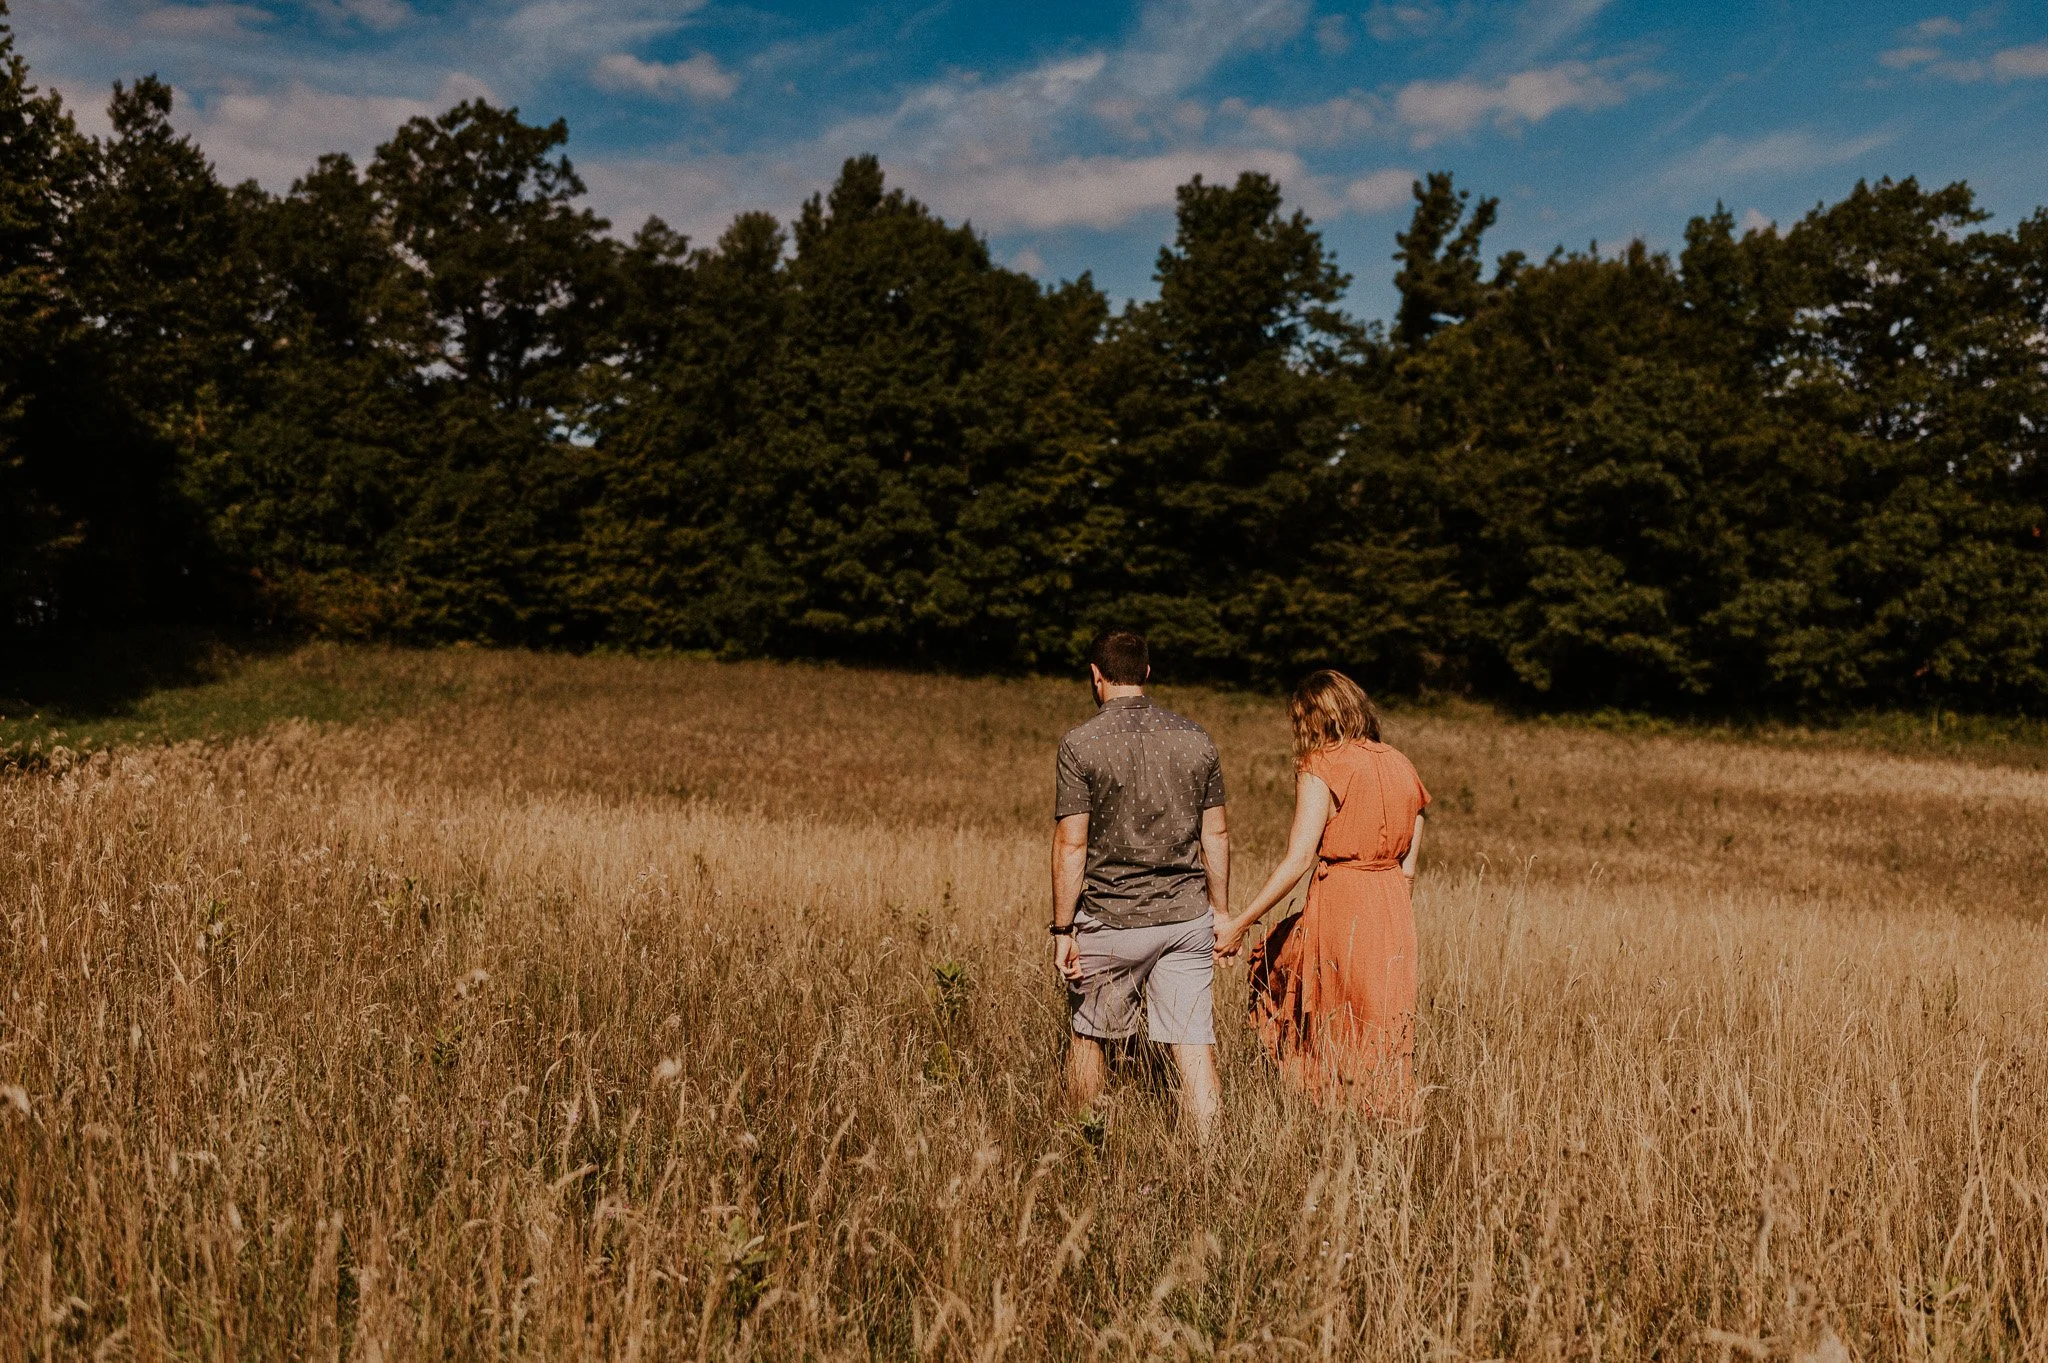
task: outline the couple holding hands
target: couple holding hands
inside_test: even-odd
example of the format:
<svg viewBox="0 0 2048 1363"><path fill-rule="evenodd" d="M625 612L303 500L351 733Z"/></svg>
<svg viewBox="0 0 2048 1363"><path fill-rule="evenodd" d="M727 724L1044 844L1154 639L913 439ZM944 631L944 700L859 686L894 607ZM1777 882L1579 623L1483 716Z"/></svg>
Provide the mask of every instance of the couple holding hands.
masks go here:
<svg viewBox="0 0 2048 1363"><path fill-rule="evenodd" d="M1108 1079L1104 1043L1135 1037L1142 1003L1147 1035L1171 1049L1179 1074L1181 1111L1205 1140L1221 1112L1213 1017L1214 967L1238 955L1251 928L1313 872L1304 910L1273 928L1250 952L1252 1021L1288 1081L1322 1101L1400 1120L1412 1116L1415 1094L1411 1069L1416 991L1416 933L1410 893L1429 796L1408 759L1381 740L1379 718L1367 695L1341 672L1315 671L1295 690L1290 705L1296 763L1296 805L1286 854L1242 914L1229 915L1229 844L1217 747L1200 726L1153 703L1145 694L1150 652L1142 635L1117 629L1098 637L1088 656L1098 715L1068 733L1059 747L1053 858L1054 962L1068 986L1072 1029L1066 1072L1067 1099L1076 1110L1092 1105Z"/></svg>

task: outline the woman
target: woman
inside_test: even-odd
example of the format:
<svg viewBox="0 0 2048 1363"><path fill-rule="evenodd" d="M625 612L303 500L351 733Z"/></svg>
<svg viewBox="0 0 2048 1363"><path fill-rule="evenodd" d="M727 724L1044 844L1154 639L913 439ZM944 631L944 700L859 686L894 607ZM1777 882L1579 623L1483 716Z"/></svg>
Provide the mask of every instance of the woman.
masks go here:
<svg viewBox="0 0 2048 1363"><path fill-rule="evenodd" d="M1251 1010L1255 1024L1288 1078L1325 1101L1344 1102L1389 1118L1411 1117L1414 1091L1411 1068L1416 990L1416 933L1410 893L1429 795L1406 756L1381 741L1379 715L1363 690L1342 673L1326 670L1313 673L1295 690L1290 707L1297 764L1297 801L1288 851L1261 891L1218 940L1218 956L1234 956L1246 935L1313 867L1314 873L1303 912L1277 925L1251 955Z"/></svg>

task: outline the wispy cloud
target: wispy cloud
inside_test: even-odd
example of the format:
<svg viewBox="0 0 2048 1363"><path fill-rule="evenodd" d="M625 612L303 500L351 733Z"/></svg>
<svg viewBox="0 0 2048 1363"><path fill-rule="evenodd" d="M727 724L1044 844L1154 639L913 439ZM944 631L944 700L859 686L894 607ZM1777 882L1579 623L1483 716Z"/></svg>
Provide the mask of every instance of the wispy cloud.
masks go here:
<svg viewBox="0 0 2048 1363"><path fill-rule="evenodd" d="M1524 65L1549 53L1560 45L1577 36L1610 5L1611 0L1529 0L1516 11L1512 34L1495 43L1488 53L1491 63L1514 66Z"/></svg>
<svg viewBox="0 0 2048 1363"><path fill-rule="evenodd" d="M1940 61L1944 54L1940 48L1921 45L1910 45L1884 51L1877 56L1880 64L1895 70L1908 70Z"/></svg>
<svg viewBox="0 0 2048 1363"><path fill-rule="evenodd" d="M630 171L618 161L590 168L594 191L639 206L645 202L673 220L704 225L708 206L789 208L796 182L811 188L832 175L845 155L876 151L893 177L945 214L993 231L1120 227L1140 214L1172 205L1175 187L1197 173L1219 180L1249 169L1266 172L1326 207L1335 202L1281 136L1285 117L1273 111L1262 130L1248 105L1235 121L1258 134L1251 146L1209 144L1210 107L1190 94L1227 58L1287 41L1301 33L1311 12L1304 0L1163 0L1147 7L1124 43L1049 59L997 81L968 70L915 86L884 111L838 120L810 141L761 158L680 157L676 173L654 179L690 196L688 203L625 188L632 175L652 171L642 160ZM1129 150L1079 155L1070 148L1106 136Z"/></svg>
<svg viewBox="0 0 2048 1363"><path fill-rule="evenodd" d="M1363 16L1368 31L1378 42L1389 43L1420 37L1440 27L1445 19L1442 5L1427 0L1405 3L1390 3L1386 0L1377 0Z"/></svg>
<svg viewBox="0 0 2048 1363"><path fill-rule="evenodd" d="M485 82L457 72L446 77L430 97L354 96L319 90L299 81L270 92L229 92L201 100L179 94L178 127L196 137L227 181L254 179L279 191L305 172L320 153L338 151L364 158L409 118L434 116L463 99L494 97Z"/></svg>
<svg viewBox="0 0 2048 1363"><path fill-rule="evenodd" d="M274 16L270 12L251 5L222 3L205 5L167 5L147 11L139 18L139 26L144 32L182 39L206 39L237 40L249 37L252 29L272 22Z"/></svg>
<svg viewBox="0 0 2048 1363"><path fill-rule="evenodd" d="M1966 27L1952 16L1938 15L1918 21L1907 30L1911 35L1922 39L1933 40L1963 36Z"/></svg>
<svg viewBox="0 0 2048 1363"><path fill-rule="evenodd" d="M489 41L498 52L497 65L535 75L572 68L591 58L614 53L679 30L706 0L685 0L663 5L654 0L529 0L492 25Z"/></svg>
<svg viewBox="0 0 2048 1363"><path fill-rule="evenodd" d="M739 86L739 76L725 69L710 53L699 52L686 59L670 63L652 62L624 53L609 54L598 61L592 77L601 88L656 97L680 95L703 101L717 101L729 98Z"/></svg>
<svg viewBox="0 0 2048 1363"><path fill-rule="evenodd" d="M632 221L650 210L702 238L739 210L787 211L805 192L829 179L846 155L874 150L893 179L950 218L999 234L1078 228L1112 230L1172 205L1176 187L1195 174L1224 181L1247 169L1273 175L1294 201L1319 217L1382 213L1407 202L1414 173L1406 168L1347 174L1317 169L1303 157L1380 139L1426 145L1483 129L1514 133L1565 110L1611 108L1657 80L1625 60L1573 60L1495 75L1415 82L1380 94L1360 91L1300 106L1202 97L1203 86L1225 62L1308 35L1311 15L1304 0L1153 0L1121 42L1058 55L996 80L962 70L905 90L884 109L831 122L809 140L755 156L678 151L671 157L602 158L584 165L594 193L618 221ZM1594 0L1555 0L1537 5L1523 32L1532 44L1552 43L1578 31L1603 7ZM1421 29L1437 11L1421 6L1374 11L1367 21ZM647 64L612 63L605 77L643 90L654 83Z"/></svg>
<svg viewBox="0 0 2048 1363"><path fill-rule="evenodd" d="M1228 182L1244 171L1261 171L1313 197L1312 210L1328 212L1334 201L1297 155L1279 149L1194 149L1139 156L1103 155L940 169L883 155L889 177L952 221L970 221L979 230L999 234L1076 228L1111 230L1173 204L1176 188L1198 174L1213 182ZM616 222L629 227L654 214L698 240L712 239L740 211L767 211L781 215L824 184L838 170L839 158L814 146L794 157L707 156L679 163L653 158L597 159L580 164L596 203Z"/></svg>
<svg viewBox="0 0 2048 1363"><path fill-rule="evenodd" d="M2011 46L1975 55L1956 55L1941 44L1967 35L1972 27L1980 27L1990 20L1986 14L1974 15L1969 26L1945 14L1924 19L1898 32L1904 43L1877 53L1877 62L1890 70L1923 74L1965 84L1989 80L2002 83L2048 77L2048 41Z"/></svg>
<svg viewBox="0 0 2048 1363"><path fill-rule="evenodd" d="M1354 180L1344 188L1344 198L1349 207L1362 215L1373 215L1411 203L1413 187L1419 177L1414 171L1403 169L1385 169Z"/></svg>
<svg viewBox="0 0 2048 1363"><path fill-rule="evenodd" d="M1658 183L1688 199L1735 185L1810 172L1852 162L1893 142L1896 135L1885 130L1851 138L1829 139L1807 130L1787 129L1745 139L1716 135L1668 164L1658 177Z"/></svg>
<svg viewBox="0 0 2048 1363"><path fill-rule="evenodd" d="M343 26L352 24L376 33L390 33L413 22L418 17L406 0L314 0L310 8L333 25Z"/></svg>
<svg viewBox="0 0 2048 1363"><path fill-rule="evenodd" d="M1251 104L1239 98L1224 99L1215 109L1220 120L1235 124L1247 137L1285 147L1329 147L1349 144L1380 127L1386 119L1382 101L1356 94L1309 105L1290 107Z"/></svg>
<svg viewBox="0 0 2048 1363"><path fill-rule="evenodd" d="M1243 171L1261 171L1286 184L1300 185L1307 177L1302 161L1289 152L1261 149L1240 151L1198 148L1139 157L1117 156L1071 157L1052 162L937 174L912 166L900 172L910 188L952 218L969 221L986 231L1040 230L1080 226L1098 229L1120 228L1139 215L1174 203L1175 190L1198 174L1211 181L1231 182Z"/></svg>
<svg viewBox="0 0 2048 1363"><path fill-rule="evenodd" d="M1423 148L1487 124L1507 133L1565 110L1596 110L1624 103L1633 92L1655 82L1656 76L1646 72L1620 72L1614 62L1571 61L1491 79L1469 77L1440 81L1415 81L1399 90L1394 102L1398 117L1410 130L1414 145Z"/></svg>
<svg viewBox="0 0 2048 1363"><path fill-rule="evenodd" d="M1991 64L1994 77L2003 80L2018 80L2048 77L2048 41L2009 48L1994 53Z"/></svg>

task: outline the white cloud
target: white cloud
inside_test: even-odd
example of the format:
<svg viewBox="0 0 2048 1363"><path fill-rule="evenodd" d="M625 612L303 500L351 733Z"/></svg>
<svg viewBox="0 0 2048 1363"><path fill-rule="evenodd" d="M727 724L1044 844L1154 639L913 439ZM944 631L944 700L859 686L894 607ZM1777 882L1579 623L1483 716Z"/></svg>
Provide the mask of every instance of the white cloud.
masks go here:
<svg viewBox="0 0 2048 1363"><path fill-rule="evenodd" d="M1512 131L1522 124L1539 122L1564 109L1593 110L1621 104L1633 90L1651 82L1653 78L1641 73L1616 78L1609 65L1572 61L1489 80L1467 77L1446 81L1415 81L1402 88L1395 97L1396 113L1411 128L1415 145L1424 147L1489 122L1502 131Z"/></svg>
<svg viewBox="0 0 2048 1363"><path fill-rule="evenodd" d="M666 167L655 157L581 163L594 195L617 222L632 223L651 211L700 239L716 234L735 212L759 208L786 216L800 200L832 179L846 155L876 152L890 177L949 219L992 232L1119 227L1141 214L1172 207L1175 188L1196 174L1227 181L1245 169L1270 173L1310 211L1343 211L1345 201L1312 175L1280 134L1324 136L1305 122L1357 119L1350 106L1299 112L1300 125L1275 110L1257 118L1243 105L1231 123L1252 145L1229 148L1201 145L1214 128L1209 107L1189 95L1223 60L1301 35L1312 13L1306 0L1154 0L1122 46L1063 54L999 80L961 71L911 89L883 112L830 124L809 142L757 157L685 155ZM1106 132L1130 146L1128 153L1072 154L1069 149Z"/></svg>
<svg viewBox="0 0 2048 1363"><path fill-rule="evenodd" d="M1412 188L1418 177L1413 171L1402 169L1385 169L1353 181L1344 190L1344 201L1353 209L1363 215L1372 215L1412 202Z"/></svg>
<svg viewBox="0 0 2048 1363"><path fill-rule="evenodd" d="M1992 53L1988 59L1953 57L1935 43L1965 34L1965 26L1950 17L1939 16L1920 22L1903 31L1914 40L1878 54L1879 64L1894 70L1923 70L1928 74L1959 83L1976 83L1988 78L2004 82L2048 77L2048 41L2010 47Z"/></svg>
<svg viewBox="0 0 2048 1363"><path fill-rule="evenodd" d="M347 15L366 28L379 32L387 32L409 23L415 16L405 0L340 0L339 8Z"/></svg>
<svg viewBox="0 0 2048 1363"><path fill-rule="evenodd" d="M1776 234L1776 222L1754 207L1746 209L1739 224L1745 233L1752 233Z"/></svg>
<svg viewBox="0 0 2048 1363"><path fill-rule="evenodd" d="M1486 125L1512 130L1569 108L1592 109L1620 103L1653 77L1625 72L1618 63L1568 62L1502 76L1411 85L1390 99L1359 93L1296 108L1231 99L1209 108L1191 97L1220 63L1245 51L1302 36L1312 16L1303 0L1156 0L1122 46L1064 53L997 80L963 70L909 89L881 112L832 122L809 140L768 153L711 155L681 147L631 157L578 159L601 211L628 228L652 212L699 241L715 237L738 211L763 210L786 218L800 201L831 182L845 156L878 153L888 176L948 219L999 234L1080 228L1110 231L1173 205L1175 189L1196 174L1221 183L1251 169L1278 179L1292 202L1319 218L1387 212L1407 202L1415 172L1398 167L1339 176L1313 171L1301 153L1398 131L1421 143ZM1546 8L1551 32L1584 23L1600 6L1586 0ZM1436 22L1437 10L1417 5L1375 12L1378 22L1417 26ZM642 87L643 65L612 64L611 78ZM1076 154L1106 133L1123 145Z"/></svg>
<svg viewBox="0 0 2048 1363"><path fill-rule="evenodd" d="M179 39L237 40L251 37L250 26L268 23L275 17L259 7L233 3L201 5L167 5L146 11L137 22L138 27L148 33Z"/></svg>
<svg viewBox="0 0 2048 1363"><path fill-rule="evenodd" d="M1433 3L1389 3L1379 0L1363 15L1368 32L1379 42L1388 43L1424 35L1437 27L1444 20L1441 5Z"/></svg>
<svg viewBox="0 0 2048 1363"><path fill-rule="evenodd" d="M362 160L409 118L436 115L464 99L493 97L483 82L462 73L450 73L431 99L394 96L350 96L320 90L298 81L272 93L230 92L195 102L179 91L174 121L181 130L194 136L229 183L252 177L274 191L284 190L326 152L346 152Z"/></svg>
<svg viewBox="0 0 2048 1363"><path fill-rule="evenodd" d="M946 217L991 232L1120 227L1142 214L1171 208L1176 188L1196 174L1225 182L1250 169L1278 178L1296 202L1316 213L1345 211L1346 201L1308 170L1279 134L1327 136L1308 121L1357 120L1349 106L1295 112L1300 124L1273 110L1255 119L1248 105L1225 117L1227 128L1255 145L1228 148L1201 145L1217 128L1209 107L1189 95L1222 61L1251 49L1271 47L1301 34L1311 14L1306 0L1158 0L1146 7L1134 33L1122 46L1066 53L999 80L961 71L907 90L887 111L832 123L807 142L755 157L685 153L578 162L602 210L625 226L653 212L700 241L716 236L737 212L762 209L786 217L801 200L831 181L845 156L877 152L889 177ZM1106 132L1130 150L1078 156L1069 150Z"/></svg>
<svg viewBox="0 0 2048 1363"><path fill-rule="evenodd" d="M1032 276L1042 276L1047 268L1043 258L1038 251L1030 247L1025 247L1016 253L1009 263L1009 268Z"/></svg>
<svg viewBox="0 0 2048 1363"><path fill-rule="evenodd" d="M2002 80L2012 80L2048 77L2048 41L2001 50L1993 55L1992 62L1993 73Z"/></svg>
<svg viewBox="0 0 2048 1363"><path fill-rule="evenodd" d="M1213 182L1231 182L1243 171L1262 171L1285 184L1305 178L1302 162L1289 152L1266 150L1193 149L1143 157L1104 156L1070 157L1051 163L993 167L973 172L934 174L913 166L899 173L910 189L952 221L968 220L985 231L1040 230L1078 226L1100 229L1119 228L1143 213L1173 206L1176 189L1198 174Z"/></svg>
<svg viewBox="0 0 2048 1363"><path fill-rule="evenodd" d="M109 137L114 130L107 111L111 93L110 86L67 79L36 76L38 87L58 92L79 131L89 136Z"/></svg>
<svg viewBox="0 0 2048 1363"><path fill-rule="evenodd" d="M1961 36L1965 30L1963 24L1950 16L1938 15L1920 21L1912 26L1906 31L1921 39L1936 40L1943 38Z"/></svg>
<svg viewBox="0 0 2048 1363"><path fill-rule="evenodd" d="M681 28L690 15L702 7L705 0L678 0L664 5L660 0L528 0L503 20L497 29L498 45L506 48L498 64L530 75L569 70L610 53L616 53Z"/></svg>
<svg viewBox="0 0 2048 1363"><path fill-rule="evenodd" d="M389 33L414 21L417 17L406 0L310 0L308 8L328 24L340 27L356 25L377 33Z"/></svg>
<svg viewBox="0 0 2048 1363"><path fill-rule="evenodd" d="M1060 151L1105 130L1135 147L1158 147L1160 151L1128 159L1132 166L1159 165L1205 135L1209 110L1188 93L1222 61L1248 49L1272 45L1300 32L1309 12L1303 0L1163 0L1147 7L1132 39L1120 48L1064 55L992 83L969 71L913 88L885 113L841 121L817 138L820 160L871 149L921 185L984 184L999 174L1029 175L1059 165L1067 177L1090 178L1090 167L1116 158L1059 158ZM1264 153L1200 153L1241 157Z"/></svg>
<svg viewBox="0 0 2048 1363"><path fill-rule="evenodd" d="M610 54L600 60L593 73L594 81L604 89L661 97L679 93L701 101L719 101L730 97L739 86L739 76L725 69L709 52L699 52L686 59L671 63L649 62L625 53Z"/></svg>
<svg viewBox="0 0 2048 1363"><path fill-rule="evenodd" d="M1362 96L1338 97L1315 105L1286 108L1250 104L1237 98L1224 100L1217 108L1217 115L1240 124L1245 132L1260 140L1285 147L1345 145L1375 128L1383 117L1375 102Z"/></svg>
<svg viewBox="0 0 2048 1363"><path fill-rule="evenodd" d="M622 231L633 231L650 216L657 216L698 243L713 242L739 212L767 211L787 219L792 207L823 184L833 170L818 161L798 162L782 159L745 161L732 157L705 157L684 161L649 158L579 159L577 170L586 182L594 205Z"/></svg>
<svg viewBox="0 0 2048 1363"><path fill-rule="evenodd" d="M1306 23L1312 10L1308 0L1156 0L1146 6L1135 40L1115 54L1115 74L1124 89L1141 99L1156 99L1179 93L1206 75L1223 59L1248 51L1270 49L1295 37Z"/></svg>
<svg viewBox="0 0 2048 1363"><path fill-rule="evenodd" d="M1497 57L1510 57L1517 63L1526 62L1543 54L1575 35L1607 8L1611 0L1531 0L1517 12L1514 37L1496 48Z"/></svg>
<svg viewBox="0 0 2048 1363"><path fill-rule="evenodd" d="M1072 228L1115 229L1146 213L1171 209L1177 188L1198 174L1213 183L1230 183L1243 171L1264 172L1297 192L1294 197L1318 217L1340 208L1294 154L1276 150L1193 149L1148 156L1072 156L1060 160L940 170L883 158L886 175L952 222L970 221L977 230L994 233ZM628 230L653 213L700 242L714 239L738 212L759 210L787 217L792 206L830 182L839 169L839 159L814 146L805 157L757 161L734 157L710 157L679 164L647 159L585 161L578 165L601 212Z"/></svg>
<svg viewBox="0 0 2048 1363"><path fill-rule="evenodd" d="M1753 138L1740 140L1719 134L1668 164L1658 178L1660 184L1682 196L1717 191L1732 183L1809 172L1847 163L1891 143L1893 134L1881 132L1843 140L1826 140L1806 130L1783 130Z"/></svg>
<svg viewBox="0 0 2048 1363"><path fill-rule="evenodd" d="M1315 27L1315 37L1318 49L1323 55L1332 57L1345 55L1350 51L1353 44L1348 18L1343 15L1331 15L1320 20Z"/></svg>
<svg viewBox="0 0 2048 1363"><path fill-rule="evenodd" d="M887 113L844 122L825 136L852 139L871 147L894 147L916 161L982 164L999 158L1041 154L1050 143L1064 142L1083 120L1092 121L1132 143L1173 142L1201 133L1206 110L1187 94L1224 59L1278 44L1298 34L1310 15L1307 0L1157 0L1145 7L1135 33L1123 46L1056 57L993 83L974 72L957 73L912 89Z"/></svg>

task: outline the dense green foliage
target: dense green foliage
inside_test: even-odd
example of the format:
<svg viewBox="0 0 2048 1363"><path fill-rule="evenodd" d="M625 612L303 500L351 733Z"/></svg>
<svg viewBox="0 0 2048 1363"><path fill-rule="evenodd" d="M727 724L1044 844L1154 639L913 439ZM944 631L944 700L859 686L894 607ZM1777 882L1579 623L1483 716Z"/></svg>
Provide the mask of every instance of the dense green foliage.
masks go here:
<svg viewBox="0 0 2048 1363"><path fill-rule="evenodd" d="M1340 311L1348 276L1265 176L1181 188L1176 238L1158 254L1158 298L1115 311L1087 277L1050 289L993 263L983 240L887 186L874 158L857 158L788 225L750 214L702 246L651 220L628 242L578 204L583 188L560 150L568 133L475 101L406 125L364 166L326 156L285 195L226 185L169 122L170 90L151 78L114 92L110 137L82 138L54 96L39 94L0 30L0 636L31 649L61 626L225 612L354 636L907 661L989 670L1064 666L1102 622L1139 624L1173 672L1265 682L1335 661L1390 689L1455 688L1542 704L1730 712L1912 705L2048 714L2048 483L2048 212L1993 233L1964 185L1864 184L1786 230L1738 233L1726 212L1694 220L1677 261L1641 248L1483 261L1495 206L1430 175L1397 249L1400 314L1386 332Z"/></svg>

